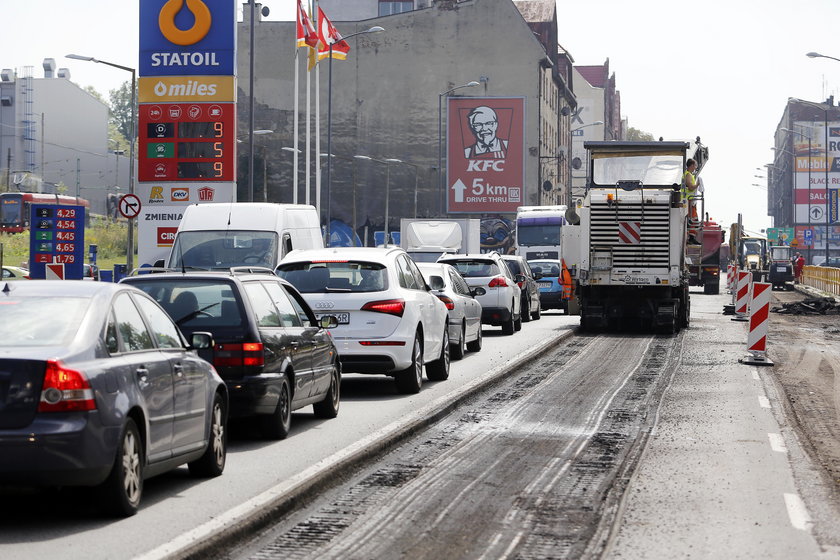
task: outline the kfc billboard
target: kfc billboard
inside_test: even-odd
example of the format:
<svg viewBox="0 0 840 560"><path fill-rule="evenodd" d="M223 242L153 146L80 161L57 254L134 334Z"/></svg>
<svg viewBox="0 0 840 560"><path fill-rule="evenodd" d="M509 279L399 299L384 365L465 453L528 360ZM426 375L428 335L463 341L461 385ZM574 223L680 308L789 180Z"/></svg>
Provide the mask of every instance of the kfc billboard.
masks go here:
<svg viewBox="0 0 840 560"><path fill-rule="evenodd" d="M447 99L447 163L446 184L448 213L515 213L518 206L523 205L525 172L524 165L524 98L494 98L455 97Z"/></svg>

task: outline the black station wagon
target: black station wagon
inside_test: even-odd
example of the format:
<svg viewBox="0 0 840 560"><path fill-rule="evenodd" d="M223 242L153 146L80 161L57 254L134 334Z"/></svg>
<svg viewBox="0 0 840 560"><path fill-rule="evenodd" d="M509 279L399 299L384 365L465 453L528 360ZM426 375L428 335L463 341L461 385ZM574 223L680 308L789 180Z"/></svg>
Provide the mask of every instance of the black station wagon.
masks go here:
<svg viewBox="0 0 840 560"><path fill-rule="evenodd" d="M317 417L326 418L337 417L340 400L340 362L330 334L325 327L334 326L336 320L333 316L324 317L322 325L296 289L267 269L242 267L223 272L170 272L136 275L122 280L148 293L163 307L186 335L196 331L212 333L215 343L214 348L199 352L201 356L212 363L229 388L231 417L259 416L266 437L283 440L289 433L292 411L311 404Z"/></svg>

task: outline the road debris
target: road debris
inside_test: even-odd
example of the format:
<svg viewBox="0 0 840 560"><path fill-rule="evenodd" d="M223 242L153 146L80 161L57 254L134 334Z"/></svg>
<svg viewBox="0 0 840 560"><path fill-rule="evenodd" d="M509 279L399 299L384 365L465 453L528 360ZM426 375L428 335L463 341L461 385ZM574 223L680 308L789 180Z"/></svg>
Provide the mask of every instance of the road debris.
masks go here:
<svg viewBox="0 0 840 560"><path fill-rule="evenodd" d="M780 306L772 308L771 311L782 314L803 315L811 315L840 314L840 306L835 299L828 297L822 297L818 298L811 298L796 302L785 303Z"/></svg>

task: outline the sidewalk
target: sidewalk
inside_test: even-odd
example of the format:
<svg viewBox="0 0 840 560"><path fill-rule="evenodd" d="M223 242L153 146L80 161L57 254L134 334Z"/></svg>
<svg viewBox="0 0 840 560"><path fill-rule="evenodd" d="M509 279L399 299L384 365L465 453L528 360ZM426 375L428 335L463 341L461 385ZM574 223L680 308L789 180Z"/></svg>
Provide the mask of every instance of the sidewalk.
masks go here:
<svg viewBox="0 0 840 560"><path fill-rule="evenodd" d="M624 499L622 523L611 541L607 557L624 559L661 558L764 558L771 559L840 557L840 549L833 549L824 534L836 530L837 517L825 507L824 484L785 417L785 407L776 390L772 369L738 364L738 359L746 356L747 323L735 322L721 313L724 304L730 303L731 295L708 296L692 293L692 323L686 334L686 349L672 385L667 391L650 444Z"/></svg>

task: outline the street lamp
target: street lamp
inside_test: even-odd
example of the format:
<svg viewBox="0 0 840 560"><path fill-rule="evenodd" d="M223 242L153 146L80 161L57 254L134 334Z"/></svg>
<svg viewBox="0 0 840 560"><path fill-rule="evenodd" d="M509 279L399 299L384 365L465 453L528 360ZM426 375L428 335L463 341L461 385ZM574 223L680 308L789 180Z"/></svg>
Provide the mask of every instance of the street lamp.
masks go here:
<svg viewBox="0 0 840 560"><path fill-rule="evenodd" d="M134 68L129 67L101 60L91 57L74 54L67 54L66 58L103 64L109 66L130 72L131 74L131 115L129 159L130 158L129 194L134 194L135 159L134 154L135 149L136 123L136 72ZM134 223L131 217L128 221L127 258L127 271L130 273L133 268L134 262Z"/></svg>
<svg viewBox="0 0 840 560"><path fill-rule="evenodd" d="M594 126L602 125L605 123L602 121L594 121L596 122L589 123L575 128L570 130L570 132L574 132L582 129L587 127Z"/></svg>
<svg viewBox="0 0 840 560"><path fill-rule="evenodd" d="M443 216L444 198L444 193L448 192L444 186L446 175L442 168L442 98L452 92L462 88L473 87L480 85L479 81L470 81L468 83L454 87L439 94L438 117L438 122L439 126L438 133L438 199L439 206L438 211L439 216Z"/></svg>
<svg viewBox="0 0 840 560"><path fill-rule="evenodd" d="M332 71L333 49L334 41L330 41L329 45L328 84L328 99L327 132L327 153L332 155L331 144L331 127L332 105L331 99L332 87ZM331 210L330 206L331 194L331 162L332 158L327 158L327 171L326 175L327 191L326 234L327 241L330 237L330 226ZM374 26L369 29L338 38L339 41L345 41L350 38L364 34L384 32L384 28L380 26Z"/></svg>
<svg viewBox="0 0 840 560"><path fill-rule="evenodd" d="M363 155L355 155L354 158L362 160L366 160L375 161L386 165L386 186L384 235L384 244L388 245L390 241L389 228L389 210L390 188L390 163L404 163L400 160L395 158L388 158L381 160Z"/></svg>
<svg viewBox="0 0 840 560"><path fill-rule="evenodd" d="M840 61L840 59L830 56L825 55L815 52L810 52L805 55L811 58L826 58L831 59L836 61Z"/></svg>

